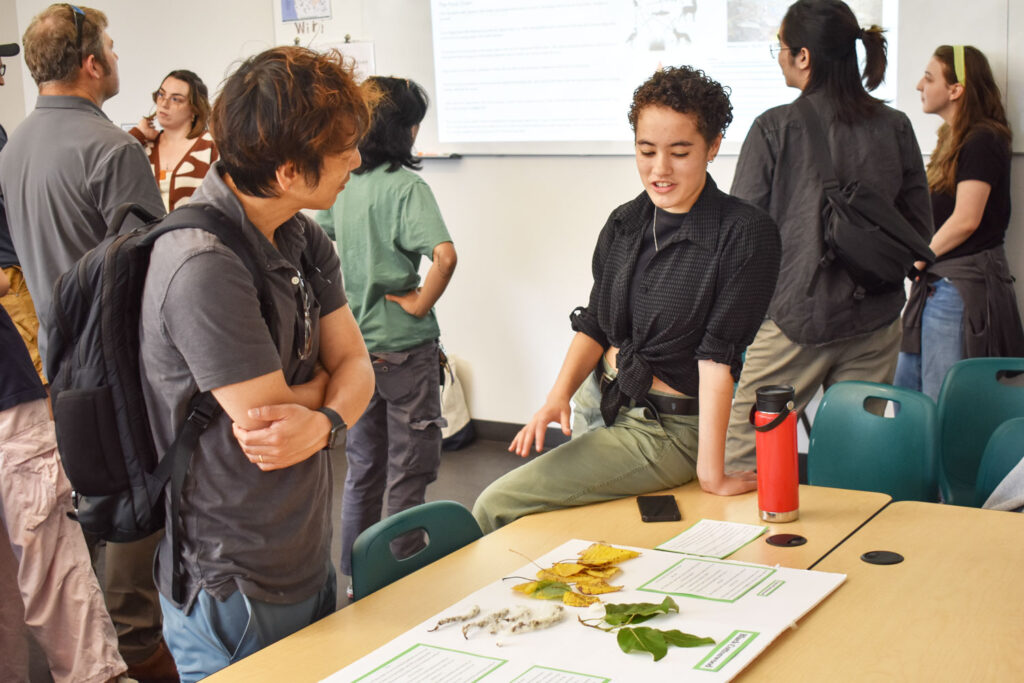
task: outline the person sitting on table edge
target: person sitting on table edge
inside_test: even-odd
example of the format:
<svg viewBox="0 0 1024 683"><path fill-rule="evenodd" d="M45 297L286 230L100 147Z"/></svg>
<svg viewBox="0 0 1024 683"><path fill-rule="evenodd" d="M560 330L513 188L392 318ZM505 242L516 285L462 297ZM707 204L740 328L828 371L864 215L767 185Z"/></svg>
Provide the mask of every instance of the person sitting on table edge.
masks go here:
<svg viewBox="0 0 1024 683"><path fill-rule="evenodd" d="M512 441L509 450L527 457L532 446L540 452L548 423L557 422L573 439L493 482L477 499L473 513L485 534L526 514L598 502L678 486L697 477L704 490L721 495L740 494L757 488L754 471L725 472L724 445L734 382L740 375L741 356L763 320L778 274L781 248L777 228L766 212L720 191L706 169L719 151L723 133L733 118L727 91L701 71L685 66L658 71L635 91L628 118L634 131L637 166L645 192L613 211L599 236L592 263L594 281L588 305L572 311L573 342L546 402ZM570 430L570 396L577 408L574 429Z"/></svg>

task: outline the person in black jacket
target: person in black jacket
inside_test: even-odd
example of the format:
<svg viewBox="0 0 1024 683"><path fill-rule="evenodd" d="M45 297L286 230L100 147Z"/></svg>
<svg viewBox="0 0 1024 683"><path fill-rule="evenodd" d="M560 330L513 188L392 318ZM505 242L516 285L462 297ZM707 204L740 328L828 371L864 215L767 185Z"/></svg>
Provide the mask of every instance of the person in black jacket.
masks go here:
<svg viewBox="0 0 1024 683"><path fill-rule="evenodd" d="M769 212L778 225L782 242L782 266L767 315L747 353L732 409L726 450L728 464L739 469L755 466L755 433L748 418L757 387L779 384L794 386L796 410L803 410L819 388L844 380L892 382L901 336L899 318L906 297L902 289L859 297L855 283L841 266L819 267L824 251L822 205L825 191L816 164L816 149L796 102L769 109L756 119L743 142L731 191ZM798 99L809 102L822 122L840 187L856 180L891 202L925 240L931 234L931 213L921 153L908 117L868 94L883 80L887 61L885 39L881 27L861 28L849 7L840 0L800 0L789 7L780 28L774 52L787 85L801 91ZM860 41L867 57L862 75L855 46Z"/></svg>

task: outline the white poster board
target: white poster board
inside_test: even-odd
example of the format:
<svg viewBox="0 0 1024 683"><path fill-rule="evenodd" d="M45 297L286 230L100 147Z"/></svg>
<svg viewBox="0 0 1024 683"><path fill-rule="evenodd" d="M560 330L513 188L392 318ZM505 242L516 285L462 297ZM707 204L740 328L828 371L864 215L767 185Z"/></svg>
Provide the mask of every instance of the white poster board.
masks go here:
<svg viewBox="0 0 1024 683"><path fill-rule="evenodd" d="M481 628L472 631L464 638L460 623L429 631L441 618L468 613L476 605L484 611L528 605L542 611L549 604L514 592L511 586L523 580L495 581L325 680L329 683L417 681L421 683L507 683L561 683L698 680L711 682L731 680L776 638L845 581L845 575L765 566L635 548L642 554L619 565L623 572L611 581L625 589L602 596L604 603L661 602L668 595L679 605L679 614L660 615L642 625L660 629L676 629L693 635L713 638L716 644L691 648L670 647L666 656L656 663L648 653L625 654L617 645L616 635L583 626L576 618L594 616L588 608L566 608L567 618L547 629L515 634L491 635ZM536 560L541 567L573 557L591 543L573 539ZM514 572L517 577L532 578L538 568L531 563Z"/></svg>

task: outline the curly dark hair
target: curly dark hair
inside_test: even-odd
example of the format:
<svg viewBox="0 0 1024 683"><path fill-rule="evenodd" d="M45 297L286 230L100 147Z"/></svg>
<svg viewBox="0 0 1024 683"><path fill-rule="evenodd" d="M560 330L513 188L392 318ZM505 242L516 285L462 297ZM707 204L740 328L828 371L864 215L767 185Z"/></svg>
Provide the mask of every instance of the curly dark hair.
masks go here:
<svg viewBox="0 0 1024 683"><path fill-rule="evenodd" d="M675 67L666 67L656 72L645 82L635 90L628 116L631 127L635 133L638 117L643 108L650 106L663 106L683 114L695 114L698 130L707 143L711 143L719 134L723 134L733 119L729 88L710 78L701 70L685 66Z"/></svg>
<svg viewBox="0 0 1024 683"><path fill-rule="evenodd" d="M366 80L380 91L382 98L376 107L370 129L359 146L363 164L353 172L360 175L388 163L387 172L393 172L404 166L417 170L421 167L412 150L414 142L412 128L420 124L425 116L430 101L423 88L416 82L403 78L372 76Z"/></svg>

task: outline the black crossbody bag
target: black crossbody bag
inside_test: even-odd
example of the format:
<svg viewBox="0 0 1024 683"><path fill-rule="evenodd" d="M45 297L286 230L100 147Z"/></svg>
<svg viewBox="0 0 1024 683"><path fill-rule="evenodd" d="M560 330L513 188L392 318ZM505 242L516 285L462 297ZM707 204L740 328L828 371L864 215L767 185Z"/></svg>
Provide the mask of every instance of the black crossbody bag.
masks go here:
<svg viewBox="0 0 1024 683"><path fill-rule="evenodd" d="M926 240L891 203L872 187L855 180L840 187L836 176L827 138L819 116L807 98L799 97L795 103L806 124L823 188L824 200L822 207L824 252L806 293L811 296L821 271L836 264L849 274L855 286L853 296L857 298L899 290L916 261L934 262L935 257Z"/></svg>

